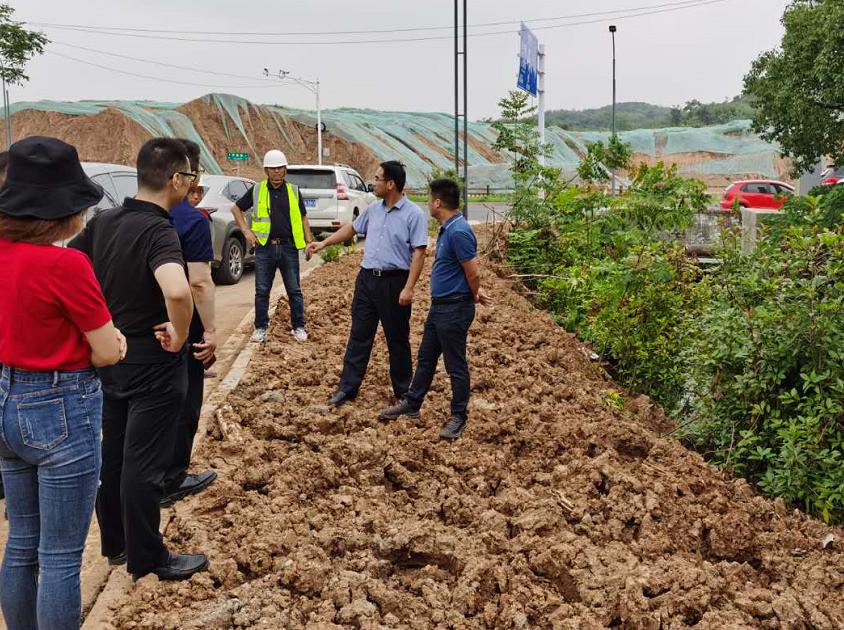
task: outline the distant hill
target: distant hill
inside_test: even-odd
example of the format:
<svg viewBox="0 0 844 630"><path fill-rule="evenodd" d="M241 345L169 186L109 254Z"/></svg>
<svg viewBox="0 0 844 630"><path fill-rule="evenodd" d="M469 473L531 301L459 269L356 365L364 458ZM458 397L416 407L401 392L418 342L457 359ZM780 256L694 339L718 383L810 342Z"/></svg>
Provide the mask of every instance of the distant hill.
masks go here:
<svg viewBox="0 0 844 630"><path fill-rule="evenodd" d="M730 101L704 104L696 100L691 101L680 107L666 107L640 102L619 102L616 107L616 125L618 131L627 131L637 129L651 129L669 127L699 127L725 123L736 120L752 118L754 113L752 102L748 97L736 97ZM553 110L546 112L546 126L557 126L567 130L582 131L610 130L612 117L612 105L599 108L582 110Z"/></svg>

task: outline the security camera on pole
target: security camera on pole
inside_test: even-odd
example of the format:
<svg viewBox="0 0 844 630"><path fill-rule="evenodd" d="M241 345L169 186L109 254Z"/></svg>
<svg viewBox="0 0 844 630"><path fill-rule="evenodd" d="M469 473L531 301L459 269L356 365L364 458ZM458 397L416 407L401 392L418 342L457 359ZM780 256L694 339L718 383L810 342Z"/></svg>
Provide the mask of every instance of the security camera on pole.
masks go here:
<svg viewBox="0 0 844 630"><path fill-rule="evenodd" d="M291 81L309 90L315 95L316 103L316 111L317 121L316 125L317 133L317 141L318 145L317 150L318 164L322 166L323 152L323 133L325 127L321 119L320 96L320 82L318 78L312 81L298 77L291 76L289 71L283 70L279 70L275 75L282 81L287 80ZM271 76L270 71L264 67L263 72L264 76Z"/></svg>

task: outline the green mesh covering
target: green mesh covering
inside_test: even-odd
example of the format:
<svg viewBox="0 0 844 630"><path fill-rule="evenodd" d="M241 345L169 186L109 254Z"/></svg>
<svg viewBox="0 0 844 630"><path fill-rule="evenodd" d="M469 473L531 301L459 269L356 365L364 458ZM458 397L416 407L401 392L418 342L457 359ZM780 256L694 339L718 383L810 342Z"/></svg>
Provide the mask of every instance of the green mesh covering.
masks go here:
<svg viewBox="0 0 844 630"><path fill-rule="evenodd" d="M453 167L454 121L452 115L440 113L380 112L374 110L342 108L323 112L327 133L366 147L379 159L398 159L407 166L409 187L422 188L433 168L444 170ZM674 156L682 163L681 172L691 175L750 175L777 178L776 162L778 147L762 140L750 131L750 121L736 121L728 124L704 128L674 128L621 132L621 139L630 144L634 153L668 161ZM179 104L148 101L89 101L71 102L37 101L12 104L11 113L29 109L75 115L93 115L113 107L154 135L188 137L201 146L202 164L209 173L220 174L222 170L187 116L178 111ZM218 111L228 140L241 145L244 141L256 156L255 141L247 132L250 115L268 116L289 142L283 126L291 119L312 127L316 124L315 112L272 106L256 106L238 96L226 94L210 94L201 98ZM506 188L512 185L508 170L509 156L498 155L490 149L497 135L489 123L473 122L469 124L469 185L473 188ZM550 126L546 131L546 139L552 150L547 163L561 169L565 176L572 177L588 142L608 140L608 132L572 132Z"/></svg>

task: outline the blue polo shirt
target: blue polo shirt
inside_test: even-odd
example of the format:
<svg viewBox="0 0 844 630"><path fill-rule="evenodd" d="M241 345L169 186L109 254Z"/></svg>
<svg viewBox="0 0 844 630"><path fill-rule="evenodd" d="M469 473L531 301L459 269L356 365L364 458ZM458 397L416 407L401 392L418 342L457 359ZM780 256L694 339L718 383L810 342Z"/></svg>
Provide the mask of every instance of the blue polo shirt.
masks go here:
<svg viewBox="0 0 844 630"><path fill-rule="evenodd" d="M461 213L457 213L443 224L439 232L436 248L436 254L431 276L431 296L437 298L457 294L471 292L464 270L461 263L471 260L477 256L477 241L472 229Z"/></svg>
<svg viewBox="0 0 844 630"><path fill-rule="evenodd" d="M414 249L427 246L428 239L427 226L427 216L416 204L403 196L393 207L387 208L383 201L375 202L353 222L356 233L366 235L362 267L368 269L395 270L409 270Z"/></svg>
<svg viewBox="0 0 844 630"><path fill-rule="evenodd" d="M205 216L188 202L184 200L170 209L170 214L177 232L182 249L184 262L214 262L214 255L210 221Z"/></svg>

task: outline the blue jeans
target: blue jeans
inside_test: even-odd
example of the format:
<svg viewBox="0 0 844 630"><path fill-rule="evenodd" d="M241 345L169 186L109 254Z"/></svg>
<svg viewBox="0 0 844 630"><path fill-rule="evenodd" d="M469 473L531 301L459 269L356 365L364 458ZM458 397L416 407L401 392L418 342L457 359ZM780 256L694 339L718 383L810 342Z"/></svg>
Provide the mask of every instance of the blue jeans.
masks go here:
<svg viewBox="0 0 844 630"><path fill-rule="evenodd" d="M4 367L0 380L0 462L6 494L9 534L0 577L0 605L9 630L79 629L81 617L80 572L83 550L94 508L101 462L100 445L102 394L100 382L93 370L39 373Z"/></svg>
<svg viewBox="0 0 844 630"><path fill-rule="evenodd" d="M468 332L475 315L475 304L469 300L455 303L441 304L432 304L425 323L422 341L418 350L416 370L406 397L411 406L418 410L421 406L431 386L436 370L439 357L443 356L446 370L450 378L452 394L451 405L451 415L466 420L468 416L468 405L470 397L470 375L466 356L467 338Z"/></svg>
<svg viewBox="0 0 844 630"><path fill-rule="evenodd" d="M255 259L255 328L267 328L269 323L269 303L276 270L280 270L290 306L290 312L292 328L305 327L305 317L304 300L300 285L299 252L293 243L273 244L268 242L265 246L257 245Z"/></svg>

